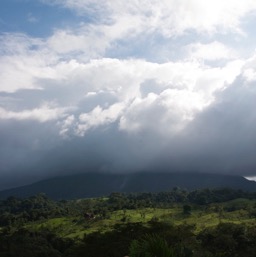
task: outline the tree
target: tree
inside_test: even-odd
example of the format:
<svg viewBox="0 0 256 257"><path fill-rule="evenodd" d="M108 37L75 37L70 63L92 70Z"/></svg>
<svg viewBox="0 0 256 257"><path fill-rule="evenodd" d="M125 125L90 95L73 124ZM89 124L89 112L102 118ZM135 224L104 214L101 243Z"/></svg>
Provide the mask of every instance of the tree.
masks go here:
<svg viewBox="0 0 256 257"><path fill-rule="evenodd" d="M192 214L191 213L191 209L192 209L190 205L184 205L183 208L183 214L188 215Z"/></svg>
<svg viewBox="0 0 256 257"><path fill-rule="evenodd" d="M130 247L129 252L129 256L132 257L174 257L174 253L173 249L170 248L167 243L164 239L156 235L146 235L144 239L138 240L133 240Z"/></svg>

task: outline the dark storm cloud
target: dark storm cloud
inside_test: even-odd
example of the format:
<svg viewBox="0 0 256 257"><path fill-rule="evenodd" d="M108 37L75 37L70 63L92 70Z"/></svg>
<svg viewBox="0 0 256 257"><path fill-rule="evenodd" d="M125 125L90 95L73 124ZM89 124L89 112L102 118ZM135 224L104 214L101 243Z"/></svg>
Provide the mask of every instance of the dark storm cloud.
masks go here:
<svg viewBox="0 0 256 257"><path fill-rule="evenodd" d="M244 77L240 76L236 80L232 85L222 92L216 95L217 100L205 110L197 116L181 134L174 141L175 151L173 146L167 147L166 152L171 154L164 154L164 158L161 159L166 166L174 167L179 170L221 173L243 175L255 175L256 171L256 139L255 135L256 127L256 116L255 112L256 102L256 81L248 82Z"/></svg>
<svg viewBox="0 0 256 257"><path fill-rule="evenodd" d="M57 145L58 142L56 136L57 132L55 127L52 122L44 123L40 123L36 121L27 120L23 121L11 120L2 120L0 124L0 140L1 144L0 151L0 184L1 188L12 187L18 185L26 184L26 183L40 179L42 177L43 169L38 173L39 168L35 168L45 153Z"/></svg>

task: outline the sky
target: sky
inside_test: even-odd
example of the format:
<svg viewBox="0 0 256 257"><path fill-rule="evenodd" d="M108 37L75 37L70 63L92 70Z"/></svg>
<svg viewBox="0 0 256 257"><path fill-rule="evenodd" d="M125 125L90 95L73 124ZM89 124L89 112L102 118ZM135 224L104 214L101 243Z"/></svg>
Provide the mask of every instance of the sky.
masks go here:
<svg viewBox="0 0 256 257"><path fill-rule="evenodd" d="M218 173L256 177L256 0L250 0L139 0L1 0L0 7L0 189L18 186L49 177L86 172L127 172L146 171Z"/></svg>

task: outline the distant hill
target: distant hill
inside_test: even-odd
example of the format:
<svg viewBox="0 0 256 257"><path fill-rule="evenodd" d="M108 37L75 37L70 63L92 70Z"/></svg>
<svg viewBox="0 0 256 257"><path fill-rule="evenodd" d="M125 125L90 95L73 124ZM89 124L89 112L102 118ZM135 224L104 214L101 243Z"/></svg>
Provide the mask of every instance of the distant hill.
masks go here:
<svg viewBox="0 0 256 257"><path fill-rule="evenodd" d="M139 173L123 174L89 173L59 177L43 180L29 185L6 190L0 192L0 200L10 196L27 197L39 193L44 193L50 198L59 200L62 199L72 199L90 197L94 197L108 195L112 192L123 192L127 193L134 192L153 192L166 191L171 189L174 187L178 187L190 190L204 188L222 188L224 187L249 191L256 191L256 181L251 181L239 176L234 176L214 174L184 173L158 173Z"/></svg>

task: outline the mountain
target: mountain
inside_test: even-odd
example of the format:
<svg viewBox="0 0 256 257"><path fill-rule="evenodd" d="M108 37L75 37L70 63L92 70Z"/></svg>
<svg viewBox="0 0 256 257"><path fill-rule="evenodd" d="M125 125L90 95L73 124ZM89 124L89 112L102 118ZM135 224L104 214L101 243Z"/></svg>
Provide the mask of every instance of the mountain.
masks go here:
<svg viewBox="0 0 256 257"><path fill-rule="evenodd" d="M89 173L52 178L50 179L44 180L28 185L11 189L0 191L0 200L10 196L27 197L39 193L44 193L50 198L59 200L62 199L72 199L90 197L94 197L108 195L112 192L123 192L127 193L134 192L153 192L166 191L171 189L174 187L178 187L190 190L204 188L222 188L224 187L249 191L256 191L256 181L251 181L239 176L235 176L215 174L187 173L148 173L117 174L95 173Z"/></svg>

